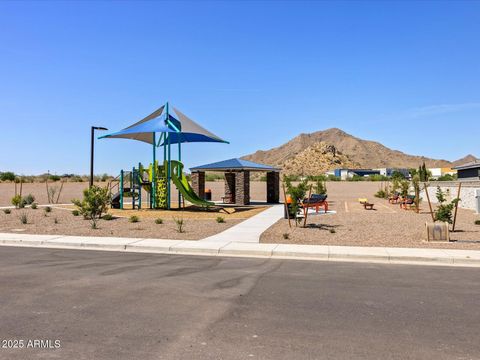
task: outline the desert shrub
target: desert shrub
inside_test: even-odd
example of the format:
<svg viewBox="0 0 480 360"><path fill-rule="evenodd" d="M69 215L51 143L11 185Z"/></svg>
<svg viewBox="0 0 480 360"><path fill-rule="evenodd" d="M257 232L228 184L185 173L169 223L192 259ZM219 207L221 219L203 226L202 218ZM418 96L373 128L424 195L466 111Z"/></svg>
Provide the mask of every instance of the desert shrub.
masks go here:
<svg viewBox="0 0 480 360"><path fill-rule="evenodd" d="M328 231L333 234L334 233L336 233L336 230L333 228L332 228Z"/></svg>
<svg viewBox="0 0 480 360"><path fill-rule="evenodd" d="M476 225L480 225L480 220L475 220L474 223Z"/></svg>
<svg viewBox="0 0 480 360"><path fill-rule="evenodd" d="M55 182L55 181L59 181L61 178L61 177L57 175L52 175L52 174L48 176L48 179Z"/></svg>
<svg viewBox="0 0 480 360"><path fill-rule="evenodd" d="M101 177L100 181L101 180L103 182L104 182L110 179L110 176L108 174L104 173Z"/></svg>
<svg viewBox="0 0 480 360"><path fill-rule="evenodd" d="M455 206L460 200L459 198L455 198L450 202L447 201L445 194L440 187L437 187L436 197L439 204L435 211L434 216L435 221L447 222L451 224L453 222L452 217L452 212Z"/></svg>
<svg viewBox="0 0 480 360"><path fill-rule="evenodd" d="M183 218L177 219L178 218L174 218L174 221L176 225L176 228L177 232L182 233L186 232L185 231L185 226L186 222L185 221Z"/></svg>
<svg viewBox="0 0 480 360"><path fill-rule="evenodd" d="M27 205L29 205L35 202L35 197L31 194L29 194L23 198L24 203Z"/></svg>
<svg viewBox="0 0 480 360"><path fill-rule="evenodd" d="M219 215L216 219L216 222L219 223L225 223L225 221L224 217L220 216Z"/></svg>
<svg viewBox="0 0 480 360"><path fill-rule="evenodd" d="M0 181L15 181L16 175L12 172L7 171L9 172L4 172L0 173Z"/></svg>
<svg viewBox="0 0 480 360"><path fill-rule="evenodd" d="M35 209L34 210L38 208L37 204L35 202L31 204L31 209Z"/></svg>
<svg viewBox="0 0 480 360"><path fill-rule="evenodd" d="M11 214L11 210L9 209L4 209L4 213L8 215L9 214Z"/></svg>
<svg viewBox="0 0 480 360"><path fill-rule="evenodd" d="M72 210L72 215L75 216L79 216L80 215L80 211L76 209Z"/></svg>
<svg viewBox="0 0 480 360"><path fill-rule="evenodd" d="M45 213L50 213L52 210L53 209L49 206L46 206L44 209Z"/></svg>
<svg viewBox="0 0 480 360"><path fill-rule="evenodd" d="M283 233L283 239L287 240L287 239L291 238L290 237L289 233Z"/></svg>
<svg viewBox="0 0 480 360"><path fill-rule="evenodd" d="M112 214L106 213L108 214L103 215L102 219L108 221L113 220L114 218Z"/></svg>
<svg viewBox="0 0 480 360"><path fill-rule="evenodd" d="M19 208L22 203L22 199L21 195L14 195L16 196L12 197L11 201L12 205L13 205L17 208Z"/></svg>
<svg viewBox="0 0 480 360"><path fill-rule="evenodd" d="M130 215L129 222L134 223L138 223L140 221L138 216L134 215L132 215L131 217Z"/></svg>
<svg viewBox="0 0 480 360"><path fill-rule="evenodd" d="M82 201L75 199L71 201L77 206L80 213L91 222L91 226L95 229L98 221L107 210L108 206L110 202L110 198L109 193L107 188L102 188L94 185L92 187L85 189L83 193L84 197Z"/></svg>
<svg viewBox="0 0 480 360"><path fill-rule="evenodd" d="M383 189L381 189L377 191L374 196L378 198L384 199L387 198L387 192Z"/></svg>
<svg viewBox="0 0 480 360"><path fill-rule="evenodd" d="M159 218L155 219L155 224L163 224L163 219Z"/></svg>
<svg viewBox="0 0 480 360"><path fill-rule="evenodd" d="M54 217L54 224L58 224L59 222L58 218L56 217Z"/></svg>
<svg viewBox="0 0 480 360"><path fill-rule="evenodd" d="M28 216L26 212L22 212L19 217L19 219L22 225L23 224L27 224L28 222Z"/></svg>

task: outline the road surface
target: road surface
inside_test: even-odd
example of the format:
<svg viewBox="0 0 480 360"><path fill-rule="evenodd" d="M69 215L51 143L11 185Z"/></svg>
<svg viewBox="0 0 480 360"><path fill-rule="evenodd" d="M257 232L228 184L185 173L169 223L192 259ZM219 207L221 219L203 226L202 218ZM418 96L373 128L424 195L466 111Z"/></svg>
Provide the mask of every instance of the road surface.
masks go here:
<svg viewBox="0 0 480 360"><path fill-rule="evenodd" d="M0 359L383 359L480 359L480 269L462 268L280 260L145 254L30 248L0 247ZM23 348L11 348L21 340Z"/></svg>

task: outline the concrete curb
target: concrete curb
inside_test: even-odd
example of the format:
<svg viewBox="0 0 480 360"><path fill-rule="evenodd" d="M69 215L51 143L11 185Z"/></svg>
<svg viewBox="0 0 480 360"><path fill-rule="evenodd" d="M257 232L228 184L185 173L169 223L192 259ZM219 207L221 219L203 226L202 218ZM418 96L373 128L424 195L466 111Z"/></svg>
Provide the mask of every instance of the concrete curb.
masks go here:
<svg viewBox="0 0 480 360"><path fill-rule="evenodd" d="M309 245L281 244L248 243L231 241L227 243L184 240L148 239L108 237L96 237L0 233L0 245L7 246L19 246L49 248L95 250L171 254L216 256L257 257L279 259L361 262L399 264L480 267L480 251L471 250L430 249L420 248L396 248Z"/></svg>

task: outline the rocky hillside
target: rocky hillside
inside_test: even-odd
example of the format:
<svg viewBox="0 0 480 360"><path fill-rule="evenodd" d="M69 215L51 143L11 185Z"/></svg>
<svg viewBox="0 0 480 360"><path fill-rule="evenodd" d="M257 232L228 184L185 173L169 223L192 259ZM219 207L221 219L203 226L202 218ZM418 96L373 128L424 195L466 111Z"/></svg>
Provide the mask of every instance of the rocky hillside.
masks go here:
<svg viewBox="0 0 480 360"><path fill-rule="evenodd" d="M360 139L349 134L337 128L327 129L309 134L302 134L280 146L266 151L260 150L254 153L243 157L243 159L280 167L292 174L306 174L311 170L318 174L317 170L321 172L341 167L362 168L377 168L390 167L415 168L425 162L427 167L449 167L454 164L450 161L439 159L433 159L421 156L408 155L400 151L391 149L378 142ZM336 153L330 152L324 153L328 147ZM459 160L465 162L466 158Z"/></svg>
<svg viewBox="0 0 480 360"><path fill-rule="evenodd" d="M343 167L346 168L356 168L360 166L356 163L351 161L349 157L338 151L335 147L324 142L320 142L309 146L297 154L293 157L289 158L283 163L282 168L284 173L294 175L302 174L303 175L317 175L325 172L331 169Z"/></svg>

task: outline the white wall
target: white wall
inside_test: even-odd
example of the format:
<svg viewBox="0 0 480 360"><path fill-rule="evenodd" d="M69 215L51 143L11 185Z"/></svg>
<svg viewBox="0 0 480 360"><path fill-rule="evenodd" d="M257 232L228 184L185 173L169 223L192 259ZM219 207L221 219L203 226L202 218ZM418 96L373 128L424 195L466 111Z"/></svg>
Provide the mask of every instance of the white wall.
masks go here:
<svg viewBox="0 0 480 360"><path fill-rule="evenodd" d="M480 200L477 196L477 191L480 192L480 182L476 181L477 182L465 183L462 182L462 186L460 196L461 201L459 203L459 207L467 209L476 210L478 214L480 204ZM457 197L458 191L458 182L432 182L428 189L428 194L432 203L437 203L436 195L437 187L438 185L445 192L447 193L447 199L451 200ZM424 201L427 201L426 195L424 191L422 190L420 195Z"/></svg>

